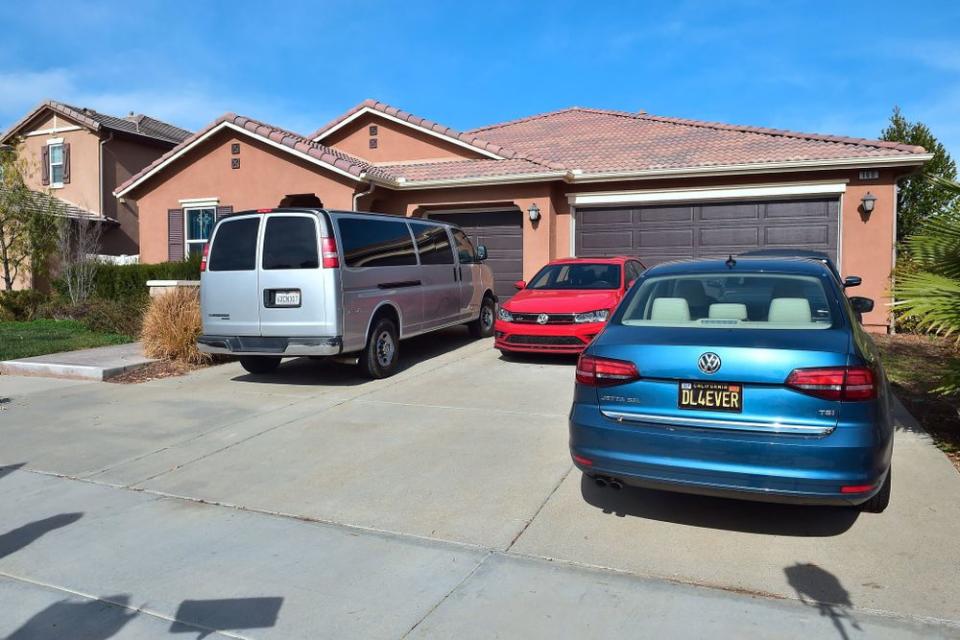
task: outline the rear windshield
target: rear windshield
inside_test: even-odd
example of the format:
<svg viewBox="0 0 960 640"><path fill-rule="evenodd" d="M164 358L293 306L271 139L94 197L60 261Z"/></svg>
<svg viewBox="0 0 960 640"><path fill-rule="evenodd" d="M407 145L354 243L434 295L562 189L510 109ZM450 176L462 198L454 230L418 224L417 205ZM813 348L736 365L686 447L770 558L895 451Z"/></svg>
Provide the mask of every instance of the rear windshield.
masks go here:
<svg viewBox="0 0 960 640"><path fill-rule="evenodd" d="M264 237L262 263L264 270L307 269L319 269L316 222L312 217L300 216L287 216L285 217L270 217L267 221Z"/></svg>
<svg viewBox="0 0 960 640"><path fill-rule="evenodd" d="M647 278L627 301L619 318L620 324L631 326L685 327L696 328L810 329L828 329L835 325L837 312L820 280L814 277L776 274L753 274L747 275L711 274L655 277Z"/></svg>
<svg viewBox="0 0 960 640"><path fill-rule="evenodd" d="M548 290L593 290L616 289L620 287L620 266L616 264L602 263L573 263L565 264L549 265L540 270L527 285L527 289Z"/></svg>
<svg viewBox="0 0 960 640"><path fill-rule="evenodd" d="M242 218L222 222L217 230L210 253L208 267L210 271L232 271L253 270L255 266L257 238L260 218Z"/></svg>

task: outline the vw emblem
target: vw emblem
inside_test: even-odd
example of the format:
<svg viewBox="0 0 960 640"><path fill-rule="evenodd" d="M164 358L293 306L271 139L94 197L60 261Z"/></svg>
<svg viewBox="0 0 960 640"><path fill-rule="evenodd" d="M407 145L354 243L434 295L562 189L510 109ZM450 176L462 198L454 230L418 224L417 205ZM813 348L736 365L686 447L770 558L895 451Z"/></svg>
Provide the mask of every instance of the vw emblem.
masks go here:
<svg viewBox="0 0 960 640"><path fill-rule="evenodd" d="M714 374L721 368L721 360L719 356L712 352L706 352L699 357L698 366L701 371L706 374Z"/></svg>
<svg viewBox="0 0 960 640"><path fill-rule="evenodd" d="M539 314L537 317L537 323L543 325L547 323L549 318L550 317L546 314Z"/></svg>

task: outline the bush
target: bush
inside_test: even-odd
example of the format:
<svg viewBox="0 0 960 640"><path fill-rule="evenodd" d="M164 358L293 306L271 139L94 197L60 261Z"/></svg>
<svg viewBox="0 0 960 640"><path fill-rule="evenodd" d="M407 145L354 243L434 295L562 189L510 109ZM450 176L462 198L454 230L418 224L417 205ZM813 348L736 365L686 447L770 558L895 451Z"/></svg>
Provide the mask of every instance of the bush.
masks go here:
<svg viewBox="0 0 960 640"><path fill-rule="evenodd" d="M143 303L138 301L120 300L92 299L84 303L74 305L64 299L59 298L40 307L36 316L58 320L74 320L79 322L92 332L115 334L133 337L139 334L143 315Z"/></svg>
<svg viewBox="0 0 960 640"><path fill-rule="evenodd" d="M138 301L145 304L149 296L146 284L147 280L198 280L200 259L198 255L189 260L154 264L131 264L125 265L99 264L94 276L92 297L117 301ZM62 280L57 280L54 284L55 289L63 295L66 291L66 286Z"/></svg>
<svg viewBox="0 0 960 640"><path fill-rule="evenodd" d="M42 292L31 289L7 291L0 292L0 320L15 321L29 321L36 318L38 309L48 300L48 296Z"/></svg>
<svg viewBox="0 0 960 640"><path fill-rule="evenodd" d="M198 364L211 361L211 356L199 351L196 345L196 341L202 330L199 296L199 289L192 287L180 287L152 298L144 316L141 337L144 347L144 353L149 357Z"/></svg>

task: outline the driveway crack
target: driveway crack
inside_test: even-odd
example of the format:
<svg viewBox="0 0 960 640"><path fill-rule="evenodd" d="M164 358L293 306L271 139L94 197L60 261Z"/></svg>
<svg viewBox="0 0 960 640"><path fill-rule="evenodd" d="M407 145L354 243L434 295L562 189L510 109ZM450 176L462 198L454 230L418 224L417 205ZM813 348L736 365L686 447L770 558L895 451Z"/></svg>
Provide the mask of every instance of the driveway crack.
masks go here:
<svg viewBox="0 0 960 640"><path fill-rule="evenodd" d="M420 624L430 616L455 592L463 585L474 576L479 569L494 552L490 551L483 556L473 569L458 582L420 618L416 621L410 629L400 637L400 640L404 640L410 636Z"/></svg>
<svg viewBox="0 0 960 640"><path fill-rule="evenodd" d="M511 541L509 545L504 549L504 553L509 553L518 540L525 532L538 516L549 501L557 491L575 467L571 464L539 506L531 518L526 522L522 528Z"/></svg>

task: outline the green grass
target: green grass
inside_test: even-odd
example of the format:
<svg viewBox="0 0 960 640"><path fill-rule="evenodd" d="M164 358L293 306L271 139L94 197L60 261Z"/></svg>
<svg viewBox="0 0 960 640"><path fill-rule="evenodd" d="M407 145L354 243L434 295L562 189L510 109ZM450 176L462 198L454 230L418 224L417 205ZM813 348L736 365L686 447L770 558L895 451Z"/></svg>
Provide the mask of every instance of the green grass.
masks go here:
<svg viewBox="0 0 960 640"><path fill-rule="evenodd" d="M127 343L134 341L129 336L92 332L79 322L68 320L49 320L45 319L25 322L0 322L0 360L6 360L66 351Z"/></svg>

